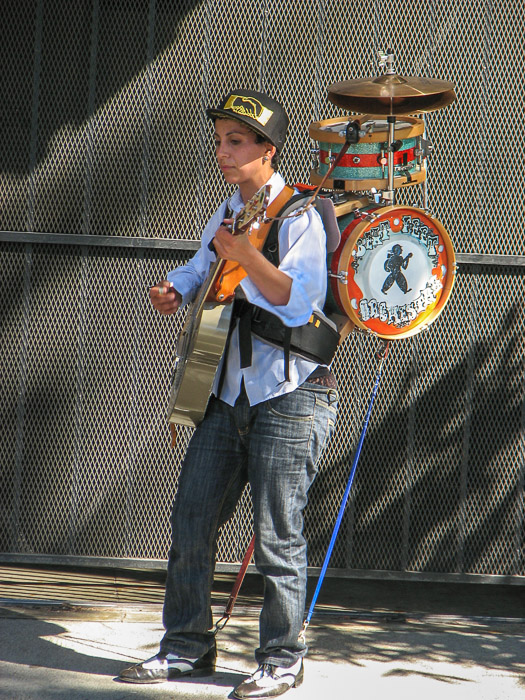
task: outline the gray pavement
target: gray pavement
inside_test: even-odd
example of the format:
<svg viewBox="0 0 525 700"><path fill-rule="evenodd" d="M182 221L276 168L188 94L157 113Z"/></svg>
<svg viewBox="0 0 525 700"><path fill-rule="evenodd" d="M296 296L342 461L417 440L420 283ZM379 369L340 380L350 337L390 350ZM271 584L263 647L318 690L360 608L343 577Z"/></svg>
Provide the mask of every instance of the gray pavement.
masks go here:
<svg viewBox="0 0 525 700"><path fill-rule="evenodd" d="M307 633L309 653L305 663L305 682L300 688L291 690L284 696L293 700L332 698L374 699L379 697L433 700L515 700L525 697L525 589L521 586L504 587L486 586L415 586L398 582L354 582L330 581ZM231 697L232 688L254 669L253 650L257 645L258 611L257 604L241 604L218 637L219 659L214 677L148 686L121 684L115 679L121 668L155 654L162 631L160 604L72 604L4 599L0 605L0 698L7 700L66 700L153 698L196 698L203 700ZM219 614L223 610L218 606L213 610Z"/></svg>

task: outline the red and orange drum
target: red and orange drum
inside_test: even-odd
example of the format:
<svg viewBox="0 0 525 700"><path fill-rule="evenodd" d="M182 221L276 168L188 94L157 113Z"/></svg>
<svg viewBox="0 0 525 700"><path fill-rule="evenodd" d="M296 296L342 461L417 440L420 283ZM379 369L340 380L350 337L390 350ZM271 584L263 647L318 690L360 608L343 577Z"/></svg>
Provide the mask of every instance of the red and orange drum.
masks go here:
<svg viewBox="0 0 525 700"><path fill-rule="evenodd" d="M341 232L341 242L329 260L330 289L328 296L328 306L335 313L343 313L360 328L387 339L404 338L413 335L431 324L443 309L451 293L456 269L454 250L448 233L440 222L421 209L408 206L379 206L375 205L353 211L339 218L338 222Z"/></svg>

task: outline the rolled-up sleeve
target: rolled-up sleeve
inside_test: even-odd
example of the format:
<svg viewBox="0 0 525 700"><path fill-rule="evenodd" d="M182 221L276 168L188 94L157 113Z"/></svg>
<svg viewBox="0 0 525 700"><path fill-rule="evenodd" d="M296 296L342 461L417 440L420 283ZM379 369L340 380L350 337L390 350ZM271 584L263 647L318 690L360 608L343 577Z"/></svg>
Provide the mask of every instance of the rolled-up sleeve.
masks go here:
<svg viewBox="0 0 525 700"><path fill-rule="evenodd" d="M240 283L248 301L278 316L284 324L291 327L306 324L314 310L320 310L323 306L326 294L326 234L320 217L315 209L311 208L299 216L291 218L282 223L279 234L280 270L289 276L292 281L290 297L286 305L274 306L263 296L248 277Z"/></svg>

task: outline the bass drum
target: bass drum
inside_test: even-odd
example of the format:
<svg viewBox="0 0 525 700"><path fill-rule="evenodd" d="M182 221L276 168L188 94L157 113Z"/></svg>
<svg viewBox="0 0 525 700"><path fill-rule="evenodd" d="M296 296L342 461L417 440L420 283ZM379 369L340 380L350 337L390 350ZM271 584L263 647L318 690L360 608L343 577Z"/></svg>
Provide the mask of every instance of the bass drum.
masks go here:
<svg viewBox="0 0 525 700"><path fill-rule="evenodd" d="M454 250L448 233L439 221L420 209L408 206L394 206L382 207L372 206L366 209L357 210L338 219L342 231L340 245L329 258L330 289L327 302L330 311L344 314L358 327L386 339L407 338L428 327L437 317L448 301L453 285L456 267Z"/></svg>

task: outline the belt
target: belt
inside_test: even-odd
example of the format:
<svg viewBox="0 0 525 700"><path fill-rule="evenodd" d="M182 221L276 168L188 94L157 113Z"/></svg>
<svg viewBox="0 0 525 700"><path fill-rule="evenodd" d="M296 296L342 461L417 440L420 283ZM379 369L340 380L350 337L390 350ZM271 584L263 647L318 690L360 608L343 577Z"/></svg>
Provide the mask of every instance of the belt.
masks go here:
<svg viewBox="0 0 525 700"><path fill-rule="evenodd" d="M306 382L314 384L319 385L337 390L337 381L334 375L328 368L323 366L319 366L312 372L306 380Z"/></svg>

